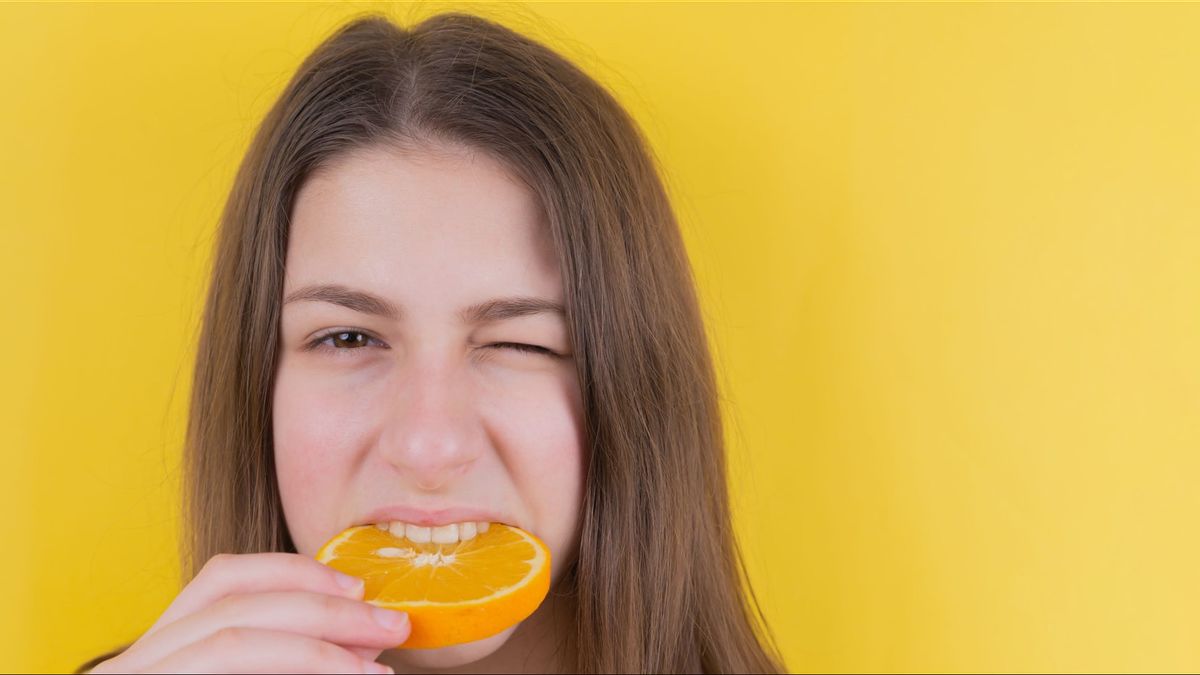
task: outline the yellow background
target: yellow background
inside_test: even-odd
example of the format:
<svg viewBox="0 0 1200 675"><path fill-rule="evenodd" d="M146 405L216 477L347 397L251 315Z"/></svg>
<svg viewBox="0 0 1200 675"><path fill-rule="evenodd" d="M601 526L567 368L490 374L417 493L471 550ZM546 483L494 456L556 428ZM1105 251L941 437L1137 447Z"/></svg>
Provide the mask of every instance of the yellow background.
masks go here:
<svg viewBox="0 0 1200 675"><path fill-rule="evenodd" d="M502 21L563 51L612 89L642 123L665 166L700 282L725 389L739 526L759 593L794 671L1200 671L1200 126L1200 4L440 4L380 6L407 22L442 9L468 9ZM146 629L173 598L179 453L195 329L218 211L251 132L301 59L345 17L373 6L312 4L56 5L0 6L0 58L6 101L0 108L0 277L3 287L0 501L3 541L0 670L63 670Z"/></svg>

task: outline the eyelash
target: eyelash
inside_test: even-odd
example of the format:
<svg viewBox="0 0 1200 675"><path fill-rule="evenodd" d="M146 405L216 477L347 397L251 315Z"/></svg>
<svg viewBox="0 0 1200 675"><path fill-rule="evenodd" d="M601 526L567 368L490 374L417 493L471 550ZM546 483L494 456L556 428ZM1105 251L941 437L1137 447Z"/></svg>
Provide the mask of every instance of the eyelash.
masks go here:
<svg viewBox="0 0 1200 675"><path fill-rule="evenodd" d="M338 348L325 344L325 340L343 334L362 335L371 340L377 339L365 331L347 330L333 330L315 338L306 345L306 350L322 352L349 352L356 351L362 348ZM489 347L506 347L522 353L534 354L557 357L557 353L543 347L519 343L501 342L487 345ZM336 354L337 357L349 356L342 354Z"/></svg>

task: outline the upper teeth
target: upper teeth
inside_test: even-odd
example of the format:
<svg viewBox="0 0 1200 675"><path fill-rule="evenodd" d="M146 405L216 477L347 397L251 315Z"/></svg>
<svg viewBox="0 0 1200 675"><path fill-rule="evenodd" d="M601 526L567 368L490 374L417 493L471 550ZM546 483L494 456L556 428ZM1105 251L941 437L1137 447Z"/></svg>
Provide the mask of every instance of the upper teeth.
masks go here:
<svg viewBox="0 0 1200 675"><path fill-rule="evenodd" d="M412 524L399 521L393 521L384 523L376 523L375 527L382 530L388 530L393 536L405 538L415 543L427 543L450 544L472 539L479 533L487 532L490 523L483 521L470 521L431 527Z"/></svg>

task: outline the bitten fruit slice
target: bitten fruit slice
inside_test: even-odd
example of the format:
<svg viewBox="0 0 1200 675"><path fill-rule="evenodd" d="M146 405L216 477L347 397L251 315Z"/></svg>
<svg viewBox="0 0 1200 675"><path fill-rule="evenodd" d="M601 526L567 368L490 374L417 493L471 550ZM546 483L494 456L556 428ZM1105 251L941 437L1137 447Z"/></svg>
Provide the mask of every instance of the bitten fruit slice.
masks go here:
<svg viewBox="0 0 1200 675"><path fill-rule="evenodd" d="M476 537L453 543L416 542L389 532L385 525L355 526L340 532L320 548L316 561L365 580L364 600L376 606L408 612L411 624L410 637L396 648L436 648L482 639L500 632L530 616L544 599L550 587L550 552L541 540L520 528L495 522L481 527Z"/></svg>

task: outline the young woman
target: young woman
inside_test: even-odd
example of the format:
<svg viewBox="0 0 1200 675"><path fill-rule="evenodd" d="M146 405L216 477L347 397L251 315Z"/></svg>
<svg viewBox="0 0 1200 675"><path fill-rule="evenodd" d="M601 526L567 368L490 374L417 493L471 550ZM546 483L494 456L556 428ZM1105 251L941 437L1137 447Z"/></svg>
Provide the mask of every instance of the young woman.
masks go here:
<svg viewBox="0 0 1200 675"><path fill-rule="evenodd" d="M749 586L731 525L718 394L685 247L652 156L633 120L603 88L560 55L499 24L467 14L446 12L406 30L374 14L357 18L333 34L303 63L253 139L223 214L197 355L186 449L184 588L152 627L135 642L86 662L77 672L411 672L457 668L477 672L781 672L784 667ZM552 593L529 619L489 639L435 650L393 650L409 633L405 615L376 609L362 600L362 586L313 560L319 545L348 526L391 520L434 524L486 520L511 522L543 538L552 552Z"/></svg>

